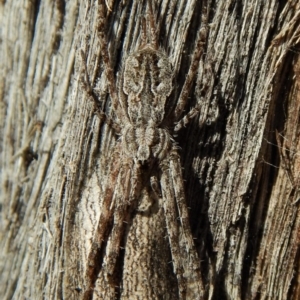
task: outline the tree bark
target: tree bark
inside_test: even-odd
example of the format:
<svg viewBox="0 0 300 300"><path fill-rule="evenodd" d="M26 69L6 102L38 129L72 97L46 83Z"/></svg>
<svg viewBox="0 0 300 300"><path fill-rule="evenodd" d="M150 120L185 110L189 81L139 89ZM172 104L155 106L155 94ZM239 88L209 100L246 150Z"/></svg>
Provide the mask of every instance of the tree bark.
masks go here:
<svg viewBox="0 0 300 300"><path fill-rule="evenodd" d="M300 3L294 0L284 2L256 0L238 1L155 0L155 14L160 45L170 57L174 71L174 90L171 96L177 99L189 68L198 31L205 27L208 35L186 112L197 103L201 106L200 114L175 137L180 149L187 202L190 209L190 223L200 259L199 264L205 287L204 299L300 299L299 257L300 225L299 201L300 147L299 140L300 100L299 96L300 78L299 42L300 30ZM100 214L109 163L116 137L113 131L95 113L92 103L80 85L83 68L80 50L84 50L88 59L87 70L106 112L111 111L98 36L97 2L92 1L20 1L0 1L1 27L0 93L1 105L1 146L0 164L1 168L0 299L80 299L85 289L87 258ZM106 291L112 299L178 299L177 281L173 271L163 212L161 203L151 209L151 194L146 187L141 197L139 207L131 219L119 269L120 275L116 290ZM139 41L140 24L145 13L146 1L111 1L107 2L108 40L112 66L116 77L126 56L137 48ZM94 299L101 299L104 287L100 275L94 290ZM206 18L209 24L200 24Z"/></svg>

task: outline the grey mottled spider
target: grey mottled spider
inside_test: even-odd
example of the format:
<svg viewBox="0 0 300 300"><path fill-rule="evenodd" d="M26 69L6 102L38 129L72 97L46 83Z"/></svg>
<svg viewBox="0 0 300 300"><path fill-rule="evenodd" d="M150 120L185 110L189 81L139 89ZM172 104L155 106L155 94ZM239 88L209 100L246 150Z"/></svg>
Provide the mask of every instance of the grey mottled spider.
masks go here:
<svg viewBox="0 0 300 300"><path fill-rule="evenodd" d="M158 47L152 4L148 0L146 17L142 26L141 42L137 51L129 54L124 62L116 84L110 62L105 32L105 4L99 4L99 38L108 82L114 120L110 119L109 123L117 130L120 136L113 151L113 157L98 225L89 256L86 274L86 289L83 298L90 300L99 270L105 268L107 274L113 274L115 266L119 253L124 231L124 225L130 216L129 212L139 198L142 184L145 184L145 177L142 173L147 168L147 184L151 184L154 194L163 199L163 206L174 270L178 281L180 299L186 299L186 283L185 272L180 253L185 251L191 262L189 267L198 285L199 299L203 291L203 286L200 274L200 262L194 244L189 223L180 159L175 141L172 137L172 132L177 131L198 113L198 107L192 109L185 117L181 118L197 70L200 57L202 53L203 42L206 37L205 30L200 30L190 68L176 105L172 112L166 111L166 105L173 88L173 73L170 61L165 52ZM97 105L99 101L92 91L86 69L83 87ZM102 266L96 265L104 250L105 254ZM179 230L184 233L184 250L180 241ZM171 130L166 128L171 124L176 124ZM108 239L106 247L104 241ZM82 56L85 61L85 56L83 52Z"/></svg>

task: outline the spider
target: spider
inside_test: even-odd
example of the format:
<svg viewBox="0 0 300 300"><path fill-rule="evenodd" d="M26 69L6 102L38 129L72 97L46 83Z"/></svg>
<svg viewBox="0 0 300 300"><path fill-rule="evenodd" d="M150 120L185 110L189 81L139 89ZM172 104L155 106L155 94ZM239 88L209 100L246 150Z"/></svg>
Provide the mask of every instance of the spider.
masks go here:
<svg viewBox="0 0 300 300"><path fill-rule="evenodd" d="M99 221L88 258L88 265L86 271L86 290L82 299L90 299L99 270L105 268L105 273L109 275L113 274L123 238L125 224L130 217L130 212L134 207L139 198L143 184L150 184L155 195L163 199L163 207L174 271L178 281L179 299L186 299L186 283L185 272L180 253L185 251L190 259L189 272L193 273L198 285L199 298L203 290L203 286L199 268L199 259L194 244L189 223L188 211L184 191L184 185L178 148L172 136L176 132L189 122L192 118L198 114L199 106L194 107L185 117L181 118L198 66L206 33L200 30L189 70L178 100L172 111L166 111L169 97L173 89L173 73L171 63L166 53L159 48L156 34L155 19L153 14L152 3L148 0L146 10L146 18L142 21L141 40L138 49L127 56L116 82L111 66L105 33L105 5L99 5L99 37L112 106L114 120L107 118L107 122L115 129L120 136L114 148ZM86 65L82 63L85 67L85 77L82 81L82 86L98 108L99 101L93 90L89 81ZM184 236L184 248L179 242L179 234L180 226ZM101 267L98 261L105 250L105 256ZM85 55L81 51L82 58L85 62ZM104 241L108 239L106 247ZM147 173L143 174L146 167ZM107 117L101 112L101 116Z"/></svg>

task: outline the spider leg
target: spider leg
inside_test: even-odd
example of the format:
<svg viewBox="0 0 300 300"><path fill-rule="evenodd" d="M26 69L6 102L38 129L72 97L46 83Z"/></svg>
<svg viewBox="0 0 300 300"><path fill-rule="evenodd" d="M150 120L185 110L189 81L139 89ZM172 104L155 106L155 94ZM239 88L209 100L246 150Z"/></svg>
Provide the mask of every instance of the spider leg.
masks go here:
<svg viewBox="0 0 300 300"><path fill-rule="evenodd" d="M149 18L150 32L150 41L151 45L155 46L156 49L158 49L157 33L157 29L155 23L155 18L153 12L152 6L152 2L153 1L149 0L147 2L147 17Z"/></svg>
<svg viewBox="0 0 300 300"><path fill-rule="evenodd" d="M111 7L113 6L113 2L112 4L108 3L111 1L105 0L105 3L108 10L110 13L112 10L112 8Z"/></svg>
<svg viewBox="0 0 300 300"><path fill-rule="evenodd" d="M89 77L87 72L87 68L85 60L85 55L82 49L80 54L81 54L85 76L86 77L80 79L81 86L83 90L84 90L88 97L92 101L94 105L94 109L96 112L98 116L101 121L104 120L107 125L111 127L118 133L120 133L121 129L118 120L115 121L110 118L107 114L103 112L101 105L101 103L98 98L98 96L94 93L93 89L89 80Z"/></svg>
<svg viewBox="0 0 300 300"><path fill-rule="evenodd" d="M130 215L129 209L135 199L137 199L139 191L137 187L140 180L140 165L136 162L135 165L131 159L124 166L124 177L121 182L122 186L121 189L117 189L119 194L118 193L116 208L114 212L114 222L112 232L107 248L107 254L104 261L105 272L108 276L113 274L116 262L118 256L120 251L120 247L123 236L125 225L124 227L124 223L128 223Z"/></svg>
<svg viewBox="0 0 300 300"><path fill-rule="evenodd" d="M179 130L183 127L184 127L195 117L199 114L200 110L200 104L198 104L190 110L186 115L179 120L174 128L174 132L180 131Z"/></svg>
<svg viewBox="0 0 300 300"><path fill-rule="evenodd" d="M103 112L101 104L98 97L94 92L90 82L87 70L86 60L86 56L83 50L81 50L80 53L83 67L83 71L84 75L80 79L82 89L84 90L87 95L89 99L91 99L94 105L94 108L97 113L98 116L101 121L104 120L108 126L112 127L116 132L116 133L120 133L121 129L118 119L115 121L110 118L107 114Z"/></svg>
<svg viewBox="0 0 300 300"><path fill-rule="evenodd" d="M105 67L106 76L108 81L109 91L112 103L112 108L116 115L119 120L124 120L124 118L129 121L126 114L126 110L122 101L119 101L116 85L114 74L111 64L109 54L108 47L108 43L106 37L107 28L106 23L107 18L105 14L105 5L99 1L98 18L98 35L101 49L101 53L103 57L103 60Z"/></svg>
<svg viewBox="0 0 300 300"><path fill-rule="evenodd" d="M190 280L192 284L198 284L199 296L204 292L204 287L201 276L200 272L200 268L199 264L200 262L194 243L189 222L189 217L186 202L184 190L183 180L181 168L180 158L177 151L174 146L171 151L170 158L170 170L172 181L171 185L172 185L174 189L175 197L181 224L185 239L185 250L188 256L189 262L189 266L188 270L189 274L187 274L188 280Z"/></svg>
<svg viewBox="0 0 300 300"><path fill-rule="evenodd" d="M179 239L179 230L177 222L177 212L175 204L174 190L170 184L170 171L167 158L161 164L162 175L161 176L161 185L163 200L163 204L166 221L166 223L171 251L174 270L174 272L177 276L179 292L180 299L185 299L186 288L186 284L184 276L183 277L184 272L181 260L180 252Z"/></svg>
<svg viewBox="0 0 300 300"><path fill-rule="evenodd" d="M105 191L105 194L102 205L99 220L95 234L93 240L90 252L88 256L88 262L86 272L86 290L84 294L83 299L90 299L90 297L100 269L99 261L101 258L101 252L103 240L104 240L108 230L108 226L113 216L115 201L116 194L115 187L121 185L122 175L122 169L120 170L121 165L121 161L117 148L114 154L117 154L112 161L110 173L108 181L109 182L108 186Z"/></svg>
<svg viewBox="0 0 300 300"><path fill-rule="evenodd" d="M150 179L150 182L152 190L156 198L157 199L161 198L162 195L161 194L159 187L158 180L156 176L152 176Z"/></svg>
<svg viewBox="0 0 300 300"><path fill-rule="evenodd" d="M184 84L179 97L177 104L175 108L174 115L175 123L179 120L186 105L191 88L199 65L200 58L203 52L203 50L207 35L207 31L203 26L198 32L196 45L194 50L190 67ZM198 106L196 105L195 109L197 110Z"/></svg>
<svg viewBox="0 0 300 300"><path fill-rule="evenodd" d="M141 29L141 36L140 40L141 38L140 46L141 48L145 46L147 43L147 28L146 19L143 18L141 22L140 31Z"/></svg>

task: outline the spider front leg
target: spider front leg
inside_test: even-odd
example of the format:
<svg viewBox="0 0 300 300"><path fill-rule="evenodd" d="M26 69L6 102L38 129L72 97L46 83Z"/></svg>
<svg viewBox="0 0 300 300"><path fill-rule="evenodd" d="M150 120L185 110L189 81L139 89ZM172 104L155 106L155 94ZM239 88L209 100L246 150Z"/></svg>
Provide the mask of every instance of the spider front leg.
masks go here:
<svg viewBox="0 0 300 300"><path fill-rule="evenodd" d="M107 114L102 111L102 106L97 95L95 93L90 82L88 73L87 71L86 56L83 50L80 51L80 52L83 69L83 74L85 75L80 78L80 80L82 89L84 90L90 100L92 100L95 109L100 120L104 120L106 123L108 125L115 130L116 133L119 133L121 130L118 119L115 121L110 118Z"/></svg>
<svg viewBox="0 0 300 300"><path fill-rule="evenodd" d="M107 29L107 17L105 14L105 4L99 1L98 6L98 36L100 44L101 52L103 60L105 67L105 72L108 83L110 97L111 97L113 111L119 120L124 120L129 121L124 104L118 96L115 78L111 62L108 48L108 44L106 35Z"/></svg>
<svg viewBox="0 0 300 300"><path fill-rule="evenodd" d="M205 27L203 27L199 30L198 34L195 49L192 58L191 64L182 89L174 111L174 118L176 123L175 131L178 131L192 120L199 113L200 109L200 104L198 103L193 107L189 113L182 118L181 117L187 102L192 85L199 66L199 62L202 54L207 36L207 31Z"/></svg>

